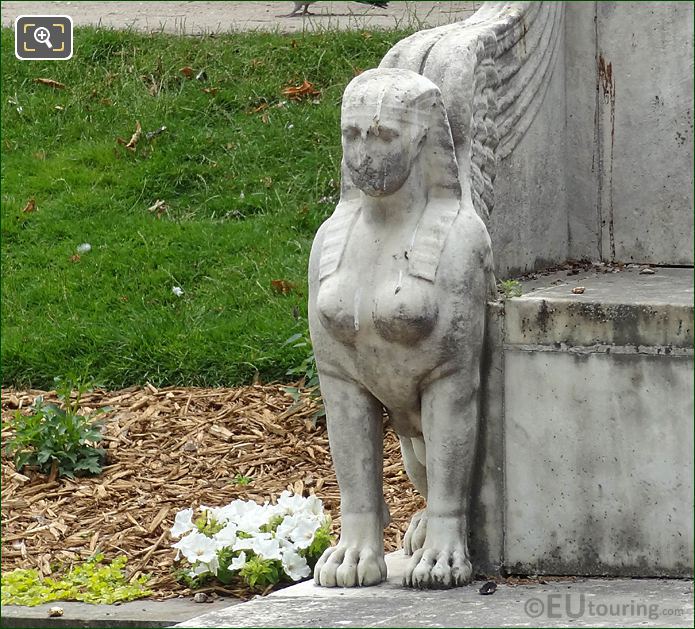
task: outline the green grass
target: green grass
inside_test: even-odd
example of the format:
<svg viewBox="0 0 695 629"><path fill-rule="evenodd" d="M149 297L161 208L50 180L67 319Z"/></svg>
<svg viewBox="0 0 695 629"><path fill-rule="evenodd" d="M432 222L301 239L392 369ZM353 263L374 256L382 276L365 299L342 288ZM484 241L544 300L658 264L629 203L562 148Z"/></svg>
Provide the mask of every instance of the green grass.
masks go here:
<svg viewBox="0 0 695 629"><path fill-rule="evenodd" d="M14 57L13 32L2 30L2 384L51 388L54 376L70 372L87 375L102 386L114 388L144 382L209 386L240 384L259 374L265 380L281 378L305 356L282 342L306 328L306 268L313 234L337 202L340 158L339 109L343 88L359 69L373 67L404 32L329 32L302 35L248 34L193 38L76 28L74 57L68 62L21 62ZM307 79L321 92L320 98L288 102L281 89ZM144 131L135 153L116 143L118 137L129 140L138 120ZM184 65L206 73L207 80L188 79L179 71ZM161 198L170 209L161 218L146 210ZM272 280L285 280L296 287L286 295L274 290ZM33 81L45 77L66 84L61 91ZM75 261L71 259L80 243L90 243L93 249ZM29 198L36 198L36 212L21 212ZM144 135L163 126L168 130L148 141ZM185 290L181 298L171 293L174 285Z"/></svg>

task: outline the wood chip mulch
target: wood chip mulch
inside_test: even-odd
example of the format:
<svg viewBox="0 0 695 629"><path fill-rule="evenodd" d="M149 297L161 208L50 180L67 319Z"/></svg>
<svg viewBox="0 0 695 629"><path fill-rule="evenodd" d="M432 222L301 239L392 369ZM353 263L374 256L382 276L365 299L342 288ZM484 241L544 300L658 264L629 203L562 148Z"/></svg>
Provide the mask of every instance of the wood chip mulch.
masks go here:
<svg viewBox="0 0 695 629"><path fill-rule="evenodd" d="M109 453L103 473L97 477L55 478L24 470L20 474L3 450L10 433L4 421L18 409L26 412L38 395L55 402L55 392L2 390L2 571L34 567L45 577L59 566L68 566L102 551L108 560L125 553L131 579L146 572L152 575L150 586L158 600L191 593L174 579L174 552L169 531L178 510L201 505L220 506L238 498L272 502L285 488L305 495L315 492L333 518L335 530L339 531L339 492L330 457L325 424L311 425L317 404L304 390L297 403L282 385L256 385L238 388L157 388L151 385L110 392L97 390L82 396L82 412L111 407L104 415L104 446ZM384 492L393 518L385 533L387 551L398 549L412 513L425 505L403 472L397 437L390 428L385 429ZM237 483L240 476L252 478L248 486ZM237 589L228 593L243 596L244 592Z"/></svg>

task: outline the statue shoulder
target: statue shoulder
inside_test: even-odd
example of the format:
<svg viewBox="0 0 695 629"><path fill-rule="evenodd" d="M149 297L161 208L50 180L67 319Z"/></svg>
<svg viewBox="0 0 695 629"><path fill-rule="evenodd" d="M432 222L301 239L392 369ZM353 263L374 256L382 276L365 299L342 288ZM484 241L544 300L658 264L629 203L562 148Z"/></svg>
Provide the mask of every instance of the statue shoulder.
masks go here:
<svg viewBox="0 0 695 629"><path fill-rule="evenodd" d="M482 265L486 267L491 264L492 256L491 240L485 224L474 210L461 212L454 223L446 241L443 257L457 268Z"/></svg>
<svg viewBox="0 0 695 629"><path fill-rule="evenodd" d="M318 278L319 265L320 263L324 240L331 218L331 216L321 224L314 237L310 253L309 262L309 275L310 281Z"/></svg>

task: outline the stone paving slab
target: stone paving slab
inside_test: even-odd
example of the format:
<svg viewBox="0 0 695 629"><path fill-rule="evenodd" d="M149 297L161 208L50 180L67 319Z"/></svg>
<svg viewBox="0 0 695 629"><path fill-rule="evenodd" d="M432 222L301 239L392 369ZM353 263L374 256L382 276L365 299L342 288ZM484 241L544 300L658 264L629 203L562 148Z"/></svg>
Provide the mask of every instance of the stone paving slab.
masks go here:
<svg viewBox="0 0 695 629"><path fill-rule="evenodd" d="M160 627L167 627L211 611L226 609L243 601L229 598L219 598L209 603L195 603L190 597L163 601L140 600L116 605L97 605L75 602L55 602L34 607L16 606L2 606L0 614L0 628L84 627L95 628L101 627L116 628L135 627L139 628ZM63 608L65 614L61 617L52 618L48 616L48 609L55 606Z"/></svg>
<svg viewBox="0 0 695 629"><path fill-rule="evenodd" d="M479 594L480 582L464 588L442 591L415 591L400 586L406 559L400 551L386 556L390 579L378 587L349 589L319 588L311 582L306 582L228 609L216 610L180 624L176 627L486 627L693 627L693 581L656 579L587 579L574 582L558 581L535 585L500 585L494 594L485 596Z"/></svg>
<svg viewBox="0 0 695 629"><path fill-rule="evenodd" d="M246 31L253 30L292 32L341 29L387 29L411 27L426 28L463 20L472 15L482 2L411 1L391 2L385 9L352 2L322 0L311 6L310 11L315 15L294 17L285 17L294 7L292 0L279 0L272 2L96 2L80 1L28 2L8 1L1 4L2 26L11 27L15 18L20 15L52 14L72 16L75 26L98 25L122 29L129 28L145 32L162 30L171 33L194 35L206 33L220 33L236 30Z"/></svg>

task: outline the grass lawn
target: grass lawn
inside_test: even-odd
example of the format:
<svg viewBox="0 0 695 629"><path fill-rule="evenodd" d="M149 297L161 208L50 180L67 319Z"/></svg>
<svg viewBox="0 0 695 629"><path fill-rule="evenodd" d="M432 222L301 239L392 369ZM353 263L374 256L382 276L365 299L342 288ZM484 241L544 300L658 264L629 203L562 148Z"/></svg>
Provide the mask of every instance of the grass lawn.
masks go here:
<svg viewBox="0 0 695 629"><path fill-rule="evenodd" d="M246 34L193 38L76 28L74 58L64 62L17 61L11 29L2 30L2 384L51 388L54 376L71 372L113 389L150 380L154 385L232 385L248 382L257 372L263 380L281 378L308 353L282 343L293 334L306 331L306 268L313 234L337 203L340 159L339 107L342 90L359 70L373 67L404 32L330 32L300 35ZM319 93L294 100L283 94L283 88L300 86L307 79ZM116 140L130 141L138 120L143 130L134 152ZM35 81L41 77L64 84L62 89ZM90 243L91 252L77 253L81 243ZM165 205L149 212L159 200Z"/></svg>

